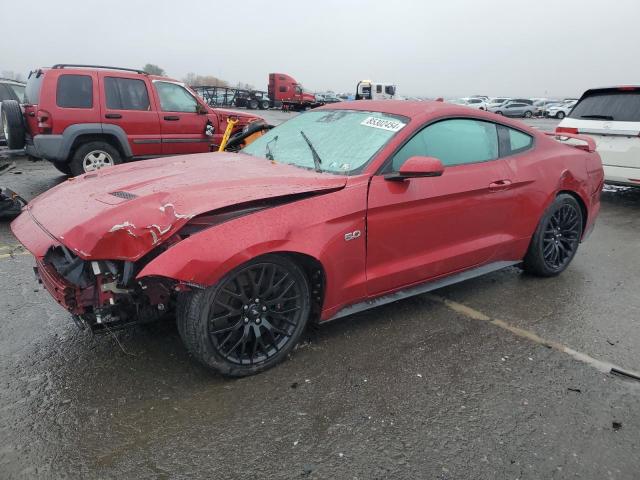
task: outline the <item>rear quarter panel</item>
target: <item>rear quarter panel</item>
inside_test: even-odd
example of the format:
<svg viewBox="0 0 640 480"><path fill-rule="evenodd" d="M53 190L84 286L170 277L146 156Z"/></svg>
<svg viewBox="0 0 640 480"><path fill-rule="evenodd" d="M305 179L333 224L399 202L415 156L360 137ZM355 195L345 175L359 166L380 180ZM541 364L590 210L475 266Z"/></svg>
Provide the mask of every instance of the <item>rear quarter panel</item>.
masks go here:
<svg viewBox="0 0 640 480"><path fill-rule="evenodd" d="M322 319L330 318L341 306L365 298L365 220L368 179L365 175L351 178L344 189L256 212L204 230L176 244L152 261L139 273L138 278L150 276L162 276L189 283L207 286L213 285L225 274L236 267L260 255L277 252L291 252L311 256L320 262L324 269L326 283ZM345 241L345 234L359 229L361 236L351 241Z"/></svg>

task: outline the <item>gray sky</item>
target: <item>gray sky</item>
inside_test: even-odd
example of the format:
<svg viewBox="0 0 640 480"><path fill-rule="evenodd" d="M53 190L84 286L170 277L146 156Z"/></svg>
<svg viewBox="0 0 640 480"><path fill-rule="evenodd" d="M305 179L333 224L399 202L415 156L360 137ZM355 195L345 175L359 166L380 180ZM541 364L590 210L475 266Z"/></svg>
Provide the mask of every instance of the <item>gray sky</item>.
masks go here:
<svg viewBox="0 0 640 480"><path fill-rule="evenodd" d="M353 91L359 79L396 82L400 94L451 97L475 94L521 96L573 96L592 86L640 83L640 64L636 48L640 43L640 0L562 0L420 0L343 0L262 2L255 0L230 1L44 0L24 2L0 0L0 10L15 20L2 22L2 45L0 49L0 69L26 73L33 68L62 62L103 64L140 68L146 63L157 63L176 79L190 72L215 75L232 83L242 81L266 90L268 72L288 73L311 90Z"/></svg>

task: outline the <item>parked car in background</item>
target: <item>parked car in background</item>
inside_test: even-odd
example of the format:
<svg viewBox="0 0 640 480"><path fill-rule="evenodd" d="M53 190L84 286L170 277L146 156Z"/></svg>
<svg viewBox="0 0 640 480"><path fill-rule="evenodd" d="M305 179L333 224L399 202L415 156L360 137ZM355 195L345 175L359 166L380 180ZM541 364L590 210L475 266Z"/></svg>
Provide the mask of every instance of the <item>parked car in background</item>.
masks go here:
<svg viewBox="0 0 640 480"><path fill-rule="evenodd" d="M5 132L5 127L3 121L2 108L2 104L4 101L11 100L20 104L24 103L25 84L11 79L0 77L0 142L6 142L6 138L8 137L8 132ZM18 149L22 147L14 147ZM7 124L7 130L9 127Z"/></svg>
<svg viewBox="0 0 640 480"><path fill-rule="evenodd" d="M532 104L524 103L514 100L512 100L501 105L493 107L489 110L497 114L506 116L511 117L519 117L530 118L535 114L535 108Z"/></svg>
<svg viewBox="0 0 640 480"><path fill-rule="evenodd" d="M564 117L568 115L571 110L577 102L575 101L568 101L570 102L565 102L558 104L553 104L548 107L545 112L545 116L551 118L563 119Z"/></svg>
<svg viewBox="0 0 640 480"><path fill-rule="evenodd" d="M535 108L534 114L537 116L546 116L547 109L551 106L563 103L563 101L543 98L541 99L534 99L533 104Z"/></svg>
<svg viewBox="0 0 640 480"><path fill-rule="evenodd" d="M295 117L269 131L238 154L224 153L193 155L186 161L174 158L155 159L144 165L123 165L55 187L33 201L10 226L16 236L35 257L37 274L54 299L93 330L107 332L154 318L175 308L178 333L195 359L228 376L247 376L270 368L290 355L308 323L328 321L517 264L533 275L548 277L564 272L593 226L599 211L602 167L597 153L567 146L520 122L441 102L364 101L326 106Z"/></svg>
<svg viewBox="0 0 640 480"><path fill-rule="evenodd" d="M326 103L335 103L343 101L342 99L337 96L333 93L329 92L322 94L323 102Z"/></svg>
<svg viewBox="0 0 640 480"><path fill-rule="evenodd" d="M150 75L143 71L123 68L60 64L32 71L26 83L24 113L17 101L4 101L2 118L9 123L5 129L9 134L8 143L14 148L25 148L26 152L35 157L50 160L57 169L66 174L78 175L132 160L168 155L209 152L220 144L229 119L238 119L232 134L240 132L247 124L261 118L254 115L210 107L197 94L180 82L166 77Z"/></svg>
<svg viewBox="0 0 640 480"><path fill-rule="evenodd" d="M640 85L636 86L623 86L591 89L586 91L570 112L556 128L556 133L583 133L593 138L603 163L606 183L618 185L640 187Z"/></svg>
<svg viewBox="0 0 640 480"><path fill-rule="evenodd" d="M487 110L487 106L485 100L480 98L472 97L468 97L461 100L465 101L465 103L467 106L481 110Z"/></svg>
<svg viewBox="0 0 640 480"><path fill-rule="evenodd" d="M490 107L500 105L505 103L511 100L511 98L509 97L492 97L494 98L490 98L487 102L487 107L490 108Z"/></svg>

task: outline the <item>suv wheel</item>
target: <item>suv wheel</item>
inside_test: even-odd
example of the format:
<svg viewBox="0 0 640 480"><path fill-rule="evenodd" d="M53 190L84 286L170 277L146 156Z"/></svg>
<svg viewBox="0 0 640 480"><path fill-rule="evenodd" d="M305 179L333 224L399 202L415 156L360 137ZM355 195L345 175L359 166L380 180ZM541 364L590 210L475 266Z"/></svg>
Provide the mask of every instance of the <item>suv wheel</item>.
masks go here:
<svg viewBox="0 0 640 480"><path fill-rule="evenodd" d="M117 149L107 142L98 141L94 141L83 144L77 148L69 164L71 172L74 176L96 171L100 169L116 165L122 163L121 156Z"/></svg>
<svg viewBox="0 0 640 480"><path fill-rule="evenodd" d="M25 130L21 108L18 102L14 100L4 100L2 104L1 110L3 130L4 135L8 148L12 150L24 148L25 142Z"/></svg>
<svg viewBox="0 0 640 480"><path fill-rule="evenodd" d="M72 172L69 163L55 161L51 163L53 164L53 166L60 172L66 175L72 175Z"/></svg>

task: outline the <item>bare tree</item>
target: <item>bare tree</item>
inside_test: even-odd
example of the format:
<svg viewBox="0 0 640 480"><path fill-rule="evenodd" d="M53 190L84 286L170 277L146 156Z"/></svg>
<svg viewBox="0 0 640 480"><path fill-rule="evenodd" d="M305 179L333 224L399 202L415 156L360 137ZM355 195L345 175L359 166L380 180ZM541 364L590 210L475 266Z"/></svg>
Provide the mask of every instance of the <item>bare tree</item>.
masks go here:
<svg viewBox="0 0 640 480"><path fill-rule="evenodd" d="M228 87L229 83L212 75L201 75L190 72L183 78L183 82L191 86L213 86Z"/></svg>
<svg viewBox="0 0 640 480"><path fill-rule="evenodd" d="M144 71L149 74L153 75L164 76L166 71L157 65L148 63L143 68Z"/></svg>

